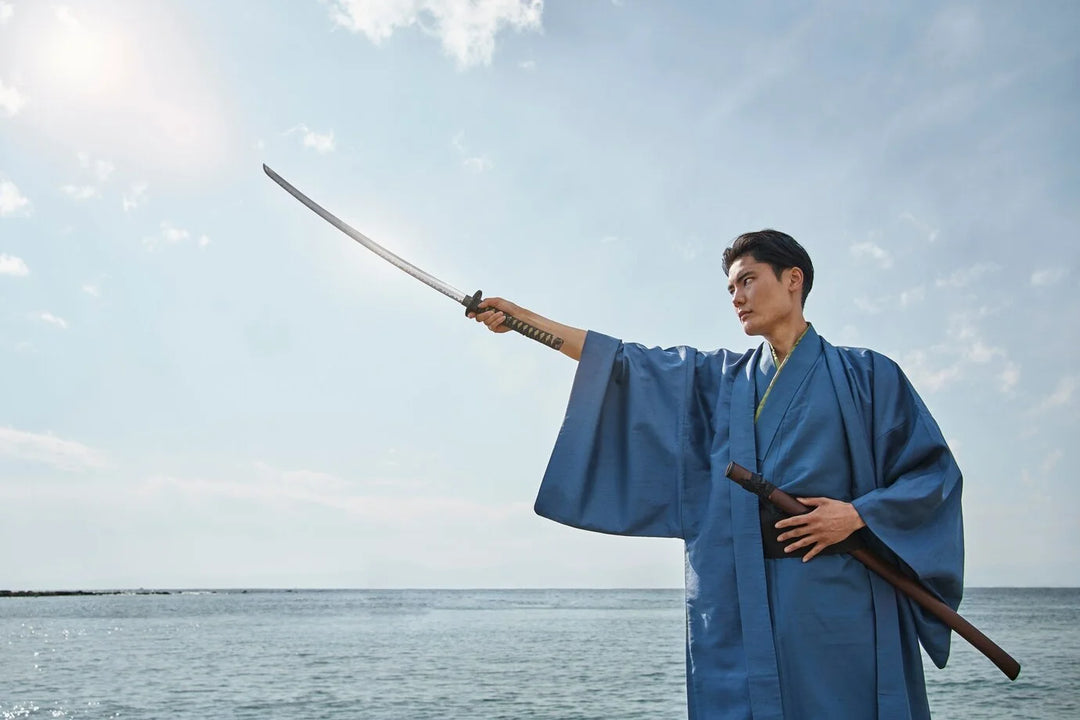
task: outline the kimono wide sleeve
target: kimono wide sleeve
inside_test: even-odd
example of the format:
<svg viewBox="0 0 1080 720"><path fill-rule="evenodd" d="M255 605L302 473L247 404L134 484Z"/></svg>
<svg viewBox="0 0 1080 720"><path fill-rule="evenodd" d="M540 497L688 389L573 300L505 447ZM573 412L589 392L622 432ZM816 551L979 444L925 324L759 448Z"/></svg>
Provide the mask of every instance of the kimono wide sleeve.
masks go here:
<svg viewBox="0 0 1080 720"><path fill-rule="evenodd" d="M964 546L961 505L962 475L939 428L915 390L894 362L876 355L870 385L873 396L872 449L878 487L852 502L872 533L893 553L931 590L955 610L959 606L963 589ZM922 644L935 664L943 668L949 653L949 631L943 624L916 605L912 605Z"/></svg>
<svg viewBox="0 0 1080 720"><path fill-rule="evenodd" d="M669 350L649 349L590 331L587 336L569 400L567 411L538 494L534 509L541 516L582 529L622 535L677 537L683 536L681 502L684 472L684 450L696 351L684 347Z"/></svg>

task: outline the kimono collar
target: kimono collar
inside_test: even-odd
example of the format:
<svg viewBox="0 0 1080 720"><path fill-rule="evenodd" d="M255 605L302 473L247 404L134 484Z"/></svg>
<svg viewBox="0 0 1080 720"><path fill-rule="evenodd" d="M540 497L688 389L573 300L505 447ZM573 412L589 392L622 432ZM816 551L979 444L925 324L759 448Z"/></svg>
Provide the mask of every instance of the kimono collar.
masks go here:
<svg viewBox="0 0 1080 720"><path fill-rule="evenodd" d="M771 344L767 343L762 344L767 345L770 351L768 354L761 352L760 370L767 374L772 367L776 368L771 380L755 411L754 421L757 421L781 373L795 353L803 339L810 335L811 339L818 336L809 322L781 363L777 361L777 356Z"/></svg>

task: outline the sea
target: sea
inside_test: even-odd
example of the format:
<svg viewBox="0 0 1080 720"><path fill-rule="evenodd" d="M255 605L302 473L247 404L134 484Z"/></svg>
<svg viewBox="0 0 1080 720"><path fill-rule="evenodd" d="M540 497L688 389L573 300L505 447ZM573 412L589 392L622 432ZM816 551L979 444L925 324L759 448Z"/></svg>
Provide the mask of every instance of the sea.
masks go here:
<svg viewBox="0 0 1080 720"><path fill-rule="evenodd" d="M0 597L0 718L195 718L420 720L425 719L656 720L685 718L685 619L681 589L530 590L202 590L49 597ZM925 660L929 698L935 718L990 719L1080 719L1080 589L969 588L960 612L1021 662L1021 676L1013 683L979 653L955 636L949 665L941 671Z"/></svg>

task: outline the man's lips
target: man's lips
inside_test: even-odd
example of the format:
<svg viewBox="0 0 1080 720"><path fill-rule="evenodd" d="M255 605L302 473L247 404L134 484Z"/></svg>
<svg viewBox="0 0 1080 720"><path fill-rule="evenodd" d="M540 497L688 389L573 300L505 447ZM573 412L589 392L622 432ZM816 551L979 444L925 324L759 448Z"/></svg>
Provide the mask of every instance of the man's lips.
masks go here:
<svg viewBox="0 0 1080 720"><path fill-rule="evenodd" d="M741 321L745 319L750 313L751 315L751 311L747 310L743 310L745 311L740 311L738 314L738 319Z"/></svg>

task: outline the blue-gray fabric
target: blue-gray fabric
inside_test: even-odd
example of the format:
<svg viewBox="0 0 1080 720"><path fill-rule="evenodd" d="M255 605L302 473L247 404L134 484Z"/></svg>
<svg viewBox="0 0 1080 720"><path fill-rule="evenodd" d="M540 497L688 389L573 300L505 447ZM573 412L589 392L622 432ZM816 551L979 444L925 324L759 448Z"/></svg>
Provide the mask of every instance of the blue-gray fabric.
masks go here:
<svg viewBox="0 0 1080 720"><path fill-rule="evenodd" d="M688 707L690 719L888 719L929 717L919 644L940 667L949 654L950 631L848 555L819 556L808 562L763 557L757 498L723 476L729 460L755 470L795 497L824 496L852 502L866 523L872 548L920 580L954 609L962 594L963 552L960 473L939 429L896 363L873 351L832 347L811 327L781 369L755 424L755 407L777 372L766 344L745 353L649 348L589 332L564 420L536 501L536 513L575 527L613 534L683 538L686 552L687 670Z"/></svg>

